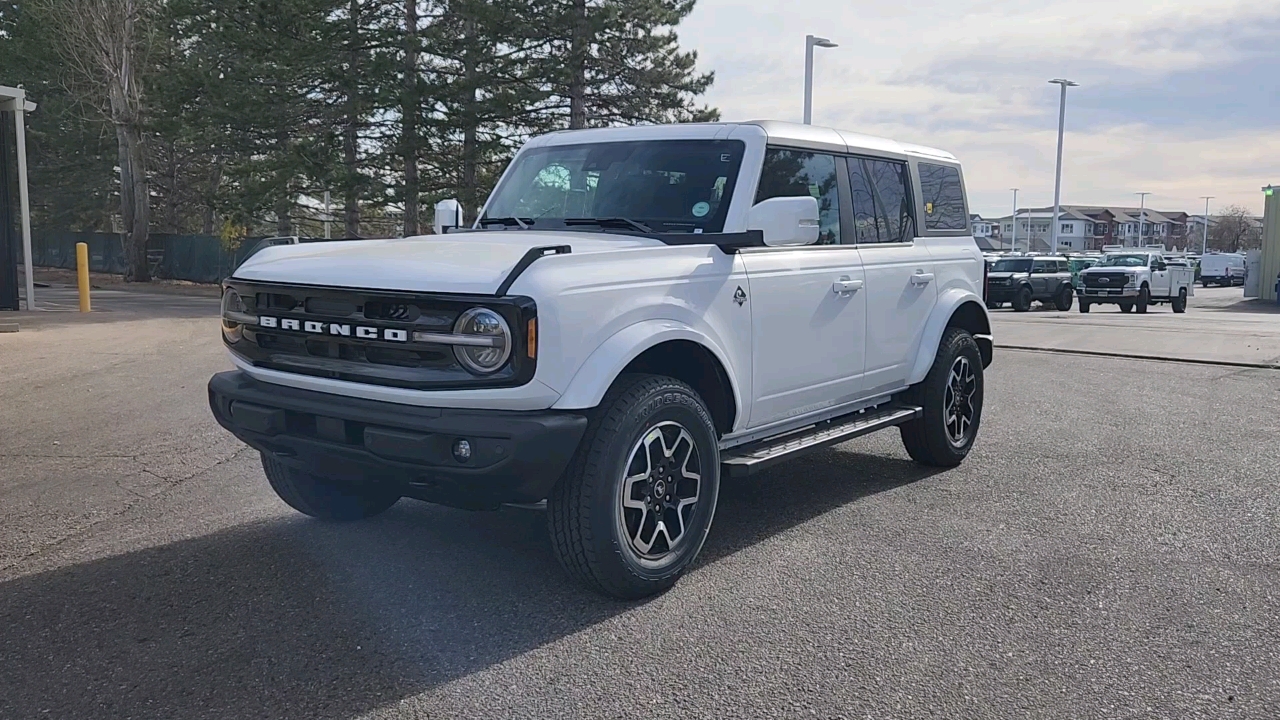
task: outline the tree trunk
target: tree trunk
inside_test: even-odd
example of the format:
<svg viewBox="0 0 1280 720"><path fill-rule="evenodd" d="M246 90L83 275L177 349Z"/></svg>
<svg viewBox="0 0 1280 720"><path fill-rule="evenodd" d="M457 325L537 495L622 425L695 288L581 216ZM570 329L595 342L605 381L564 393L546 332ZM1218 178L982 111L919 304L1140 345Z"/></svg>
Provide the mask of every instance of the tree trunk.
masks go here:
<svg viewBox="0 0 1280 720"><path fill-rule="evenodd" d="M573 0L572 11L573 12L571 46L566 68L569 74L568 94L570 103L570 114L569 129L585 129L587 120L586 99L586 68L590 41L587 14L586 0Z"/></svg>
<svg viewBox="0 0 1280 720"><path fill-rule="evenodd" d="M112 82L109 89L112 118L116 128L121 182L121 212L124 234L124 251L128 263L124 279L128 282L148 282L150 278L146 247L149 235L150 211L149 186L146 175L145 156L138 121L138 110L129 104L129 96L120 82Z"/></svg>
<svg viewBox="0 0 1280 720"><path fill-rule="evenodd" d="M416 236L419 232L419 200L420 188L418 168L419 142L417 127L417 115L419 111L418 74L419 23L417 9L417 0L405 0L404 86L402 100L402 152L404 167L404 236Z"/></svg>
<svg viewBox="0 0 1280 720"><path fill-rule="evenodd" d="M177 147L171 140L166 149L168 156L166 201L165 206L164 227L166 232L177 234L181 232L180 223L180 176Z"/></svg>
<svg viewBox="0 0 1280 720"><path fill-rule="evenodd" d="M345 120L343 131L344 166L346 175L344 193L346 238L359 238L360 227L358 148L359 100L359 86L358 81L360 50L360 0L350 0L348 24L349 62L347 73Z"/></svg>
<svg viewBox="0 0 1280 720"><path fill-rule="evenodd" d="M220 186L224 168L222 157L215 157L214 163L204 204L203 213L202 234L209 235L214 234L215 214L215 199Z"/></svg>
<svg viewBox="0 0 1280 720"><path fill-rule="evenodd" d="M275 204L274 210L276 217L276 234L280 237L287 237L293 234L291 219L291 212L293 205L292 199L286 195L277 200Z"/></svg>

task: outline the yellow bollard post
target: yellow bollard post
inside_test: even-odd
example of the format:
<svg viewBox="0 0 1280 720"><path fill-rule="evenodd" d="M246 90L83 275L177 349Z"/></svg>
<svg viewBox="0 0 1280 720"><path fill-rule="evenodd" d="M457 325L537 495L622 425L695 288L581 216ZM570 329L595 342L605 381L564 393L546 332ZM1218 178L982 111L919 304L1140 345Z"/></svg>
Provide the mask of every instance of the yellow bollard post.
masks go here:
<svg viewBox="0 0 1280 720"><path fill-rule="evenodd" d="M87 243L81 242L76 244L76 251L79 297L80 311L86 313L91 311L90 296L89 265L88 247Z"/></svg>

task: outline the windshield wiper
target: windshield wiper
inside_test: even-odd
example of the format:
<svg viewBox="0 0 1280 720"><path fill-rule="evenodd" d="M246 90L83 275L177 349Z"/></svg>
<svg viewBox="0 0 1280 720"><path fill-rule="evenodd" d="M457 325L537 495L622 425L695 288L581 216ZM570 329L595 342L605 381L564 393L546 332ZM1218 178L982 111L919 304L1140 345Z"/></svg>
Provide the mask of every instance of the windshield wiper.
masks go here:
<svg viewBox="0 0 1280 720"><path fill-rule="evenodd" d="M606 217L602 218L565 218L563 221L566 226L587 225L594 225L604 228L614 228L629 229L651 234L657 233L652 228L640 222L623 217Z"/></svg>
<svg viewBox="0 0 1280 720"><path fill-rule="evenodd" d="M517 226L521 229L527 229L536 222L533 218L505 217L487 217L480 220L478 224L483 227L493 224L501 224L508 227L513 226Z"/></svg>

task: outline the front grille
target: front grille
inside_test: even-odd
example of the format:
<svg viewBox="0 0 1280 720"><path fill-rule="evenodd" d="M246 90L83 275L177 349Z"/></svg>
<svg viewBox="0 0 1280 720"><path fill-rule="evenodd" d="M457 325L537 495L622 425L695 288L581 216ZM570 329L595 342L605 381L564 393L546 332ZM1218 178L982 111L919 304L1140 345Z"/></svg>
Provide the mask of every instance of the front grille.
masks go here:
<svg viewBox="0 0 1280 720"><path fill-rule="evenodd" d="M413 389L438 389L517 386L526 383L533 377L535 362L525 346L525 326L536 317L536 306L529 298L496 298L489 296L425 295L380 291L301 287L228 280L226 286L239 294L247 314L260 318L257 325L245 325L240 340L227 343L231 350L255 366L307 375ZM497 372L484 376L476 376L459 363L452 345L411 341L415 333L449 334L461 313L478 306L488 307L502 314L514 336L510 362ZM275 327L264 326L262 318L271 318ZM410 341L389 339L388 332Z"/></svg>
<svg viewBox="0 0 1280 720"><path fill-rule="evenodd" d="M1129 275L1125 273L1104 273L1090 273L1084 275L1084 282L1086 287L1093 287L1107 289L1119 289L1124 287L1129 280Z"/></svg>

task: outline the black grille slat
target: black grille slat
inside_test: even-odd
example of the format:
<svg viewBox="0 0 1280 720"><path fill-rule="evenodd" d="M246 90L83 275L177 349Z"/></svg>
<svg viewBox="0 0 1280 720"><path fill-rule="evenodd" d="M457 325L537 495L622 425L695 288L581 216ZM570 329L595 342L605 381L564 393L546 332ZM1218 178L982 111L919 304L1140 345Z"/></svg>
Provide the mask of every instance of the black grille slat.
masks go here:
<svg viewBox="0 0 1280 720"><path fill-rule="evenodd" d="M273 318L278 324L274 327L245 327L242 341L232 344L232 351L255 365L282 371L373 384L419 389L512 386L525 384L533 376L535 361L525 355L523 329L528 319L536 317L536 308L530 299L436 295L290 286L231 280L225 284L239 293L252 313ZM457 360L451 345L403 342L383 334L387 330L403 331L411 339L414 332L449 333L462 312L480 304L502 313L513 331L515 345L509 365L489 376L479 377L466 370ZM356 329L376 330L377 337L361 336ZM285 323L297 321L297 331Z"/></svg>
<svg viewBox="0 0 1280 720"><path fill-rule="evenodd" d="M1123 288L1128 281L1128 275L1125 273L1089 273L1084 275L1085 283L1086 287L1096 287L1114 289Z"/></svg>

